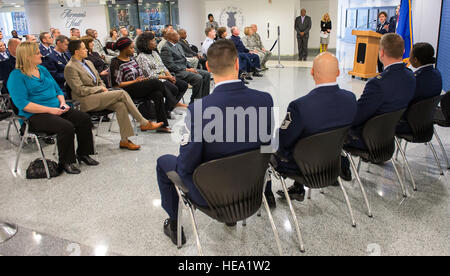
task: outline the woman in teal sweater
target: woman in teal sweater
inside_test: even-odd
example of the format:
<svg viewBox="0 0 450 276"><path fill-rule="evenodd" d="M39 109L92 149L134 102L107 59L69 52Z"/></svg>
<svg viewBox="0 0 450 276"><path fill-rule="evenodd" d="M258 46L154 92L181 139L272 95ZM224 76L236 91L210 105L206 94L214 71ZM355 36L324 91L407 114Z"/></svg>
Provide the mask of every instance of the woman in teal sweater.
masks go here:
<svg viewBox="0 0 450 276"><path fill-rule="evenodd" d="M41 66L41 55L37 43L29 42L24 42L18 47L16 57L16 69L10 74L7 86L14 104L19 109L19 115L23 116L29 119L30 125L30 131L57 134L57 141L59 153L59 164L68 174L79 174L80 170L75 166L76 158L80 161L92 166L100 164L89 156L95 153L94 152L92 129L92 124L89 115L70 108L66 103L63 92L45 67ZM75 155L74 144L74 137L76 133L78 144L77 155Z"/></svg>

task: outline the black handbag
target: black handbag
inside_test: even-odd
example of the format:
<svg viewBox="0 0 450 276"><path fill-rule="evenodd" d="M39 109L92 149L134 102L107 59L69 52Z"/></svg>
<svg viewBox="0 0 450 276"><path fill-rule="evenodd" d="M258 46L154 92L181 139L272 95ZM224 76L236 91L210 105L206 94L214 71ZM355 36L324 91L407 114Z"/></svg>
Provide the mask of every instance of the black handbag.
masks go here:
<svg viewBox="0 0 450 276"><path fill-rule="evenodd" d="M30 164L26 172L26 178L29 179L42 179L47 178L47 177L43 161L41 161L43 160L38 158ZM47 163L51 179L52 178L56 177L62 174L62 168L54 161L47 159Z"/></svg>

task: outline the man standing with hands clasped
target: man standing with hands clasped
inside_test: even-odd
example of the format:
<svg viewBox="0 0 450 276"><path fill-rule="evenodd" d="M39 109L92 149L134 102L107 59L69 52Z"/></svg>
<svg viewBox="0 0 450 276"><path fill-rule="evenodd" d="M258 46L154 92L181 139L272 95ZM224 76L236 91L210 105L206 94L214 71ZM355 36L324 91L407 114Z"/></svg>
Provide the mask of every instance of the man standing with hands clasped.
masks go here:
<svg viewBox="0 0 450 276"><path fill-rule="evenodd" d="M306 9L302 9L301 12L301 16L297 17L295 23L295 29L297 33L298 46L299 54L299 60L301 61L305 61L307 60L308 52L308 47L309 33L311 29L312 25L312 21L310 17L305 14L307 13Z"/></svg>

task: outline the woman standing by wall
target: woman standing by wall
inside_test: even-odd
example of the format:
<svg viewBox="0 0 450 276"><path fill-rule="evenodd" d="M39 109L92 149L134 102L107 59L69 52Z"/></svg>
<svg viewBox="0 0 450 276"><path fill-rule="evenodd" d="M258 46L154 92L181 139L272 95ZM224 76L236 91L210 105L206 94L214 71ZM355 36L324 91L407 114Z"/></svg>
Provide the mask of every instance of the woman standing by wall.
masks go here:
<svg viewBox="0 0 450 276"><path fill-rule="evenodd" d="M330 39L330 35L332 28L332 23L330 17L328 13L325 13L321 21L321 32L320 37L321 37L320 41L321 45L320 52L327 52Z"/></svg>

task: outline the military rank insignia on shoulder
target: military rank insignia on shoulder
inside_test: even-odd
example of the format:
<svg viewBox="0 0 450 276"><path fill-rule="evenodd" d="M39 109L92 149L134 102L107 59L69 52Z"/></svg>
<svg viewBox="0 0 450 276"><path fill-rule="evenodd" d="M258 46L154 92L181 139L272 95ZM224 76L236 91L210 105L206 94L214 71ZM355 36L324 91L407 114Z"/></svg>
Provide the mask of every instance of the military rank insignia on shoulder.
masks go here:
<svg viewBox="0 0 450 276"><path fill-rule="evenodd" d="M382 79L382 75L381 74L377 76L376 79L381 80Z"/></svg>
<svg viewBox="0 0 450 276"><path fill-rule="evenodd" d="M290 125L292 122L291 112L287 112L287 114L284 121L283 122L280 128L280 129L284 130L288 129Z"/></svg>

